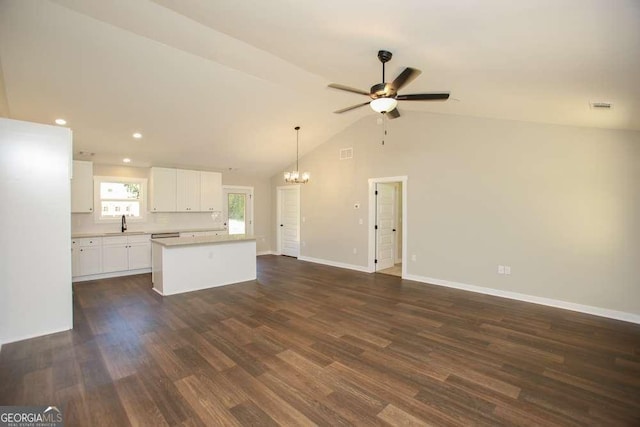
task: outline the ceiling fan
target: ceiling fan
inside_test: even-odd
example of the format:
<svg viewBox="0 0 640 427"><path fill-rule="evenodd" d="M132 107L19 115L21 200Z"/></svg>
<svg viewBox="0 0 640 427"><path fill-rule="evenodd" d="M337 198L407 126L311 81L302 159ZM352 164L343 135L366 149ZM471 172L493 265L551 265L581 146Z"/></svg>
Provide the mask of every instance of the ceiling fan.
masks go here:
<svg viewBox="0 0 640 427"><path fill-rule="evenodd" d="M443 101L448 99L450 95L448 92L440 93L431 93L399 95L397 92L421 74L421 71L416 69L407 67L399 74L393 82L389 83L385 83L385 63L389 61L392 57L392 53L381 49L378 53L378 58L382 64L382 82L371 87L369 92L334 83L328 85L328 87L336 89L364 95L370 97L370 101L359 104L335 111L334 113L343 113L369 104L374 111L384 114L390 119L394 119L400 116L397 106L398 101Z"/></svg>

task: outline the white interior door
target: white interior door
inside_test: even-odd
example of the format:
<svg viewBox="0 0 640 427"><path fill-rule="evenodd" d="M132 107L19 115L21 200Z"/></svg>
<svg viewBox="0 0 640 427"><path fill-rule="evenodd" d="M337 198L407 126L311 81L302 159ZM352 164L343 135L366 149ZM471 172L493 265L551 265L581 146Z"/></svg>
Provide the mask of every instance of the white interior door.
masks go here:
<svg viewBox="0 0 640 427"><path fill-rule="evenodd" d="M395 227L395 189L393 183L378 183L376 186L377 193L376 202L376 223L377 227L376 234L376 257L377 261L376 266L376 270L386 269L394 266L395 254L394 255L395 241L394 231Z"/></svg>
<svg viewBox="0 0 640 427"><path fill-rule="evenodd" d="M295 257L299 257L299 248L300 244L299 227L300 208L299 203L299 187L289 187L279 188L278 193L278 222L279 236L278 234L279 250L280 254Z"/></svg>
<svg viewBox="0 0 640 427"><path fill-rule="evenodd" d="M224 224L230 235L243 234L253 234L253 208L252 204L253 192L253 187L241 187L225 186L223 189L223 206Z"/></svg>

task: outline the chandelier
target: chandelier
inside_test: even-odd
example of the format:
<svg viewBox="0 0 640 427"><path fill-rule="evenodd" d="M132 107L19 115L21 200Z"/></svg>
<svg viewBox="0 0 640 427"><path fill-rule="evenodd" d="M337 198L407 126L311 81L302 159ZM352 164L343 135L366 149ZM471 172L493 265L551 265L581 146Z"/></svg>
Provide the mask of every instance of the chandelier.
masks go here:
<svg viewBox="0 0 640 427"><path fill-rule="evenodd" d="M294 171L284 173L284 179L286 183L298 184L301 183L308 183L310 176L308 172L303 172L302 175L299 171L298 163L299 155L299 132L300 126L296 126L294 129L296 130L296 167Z"/></svg>

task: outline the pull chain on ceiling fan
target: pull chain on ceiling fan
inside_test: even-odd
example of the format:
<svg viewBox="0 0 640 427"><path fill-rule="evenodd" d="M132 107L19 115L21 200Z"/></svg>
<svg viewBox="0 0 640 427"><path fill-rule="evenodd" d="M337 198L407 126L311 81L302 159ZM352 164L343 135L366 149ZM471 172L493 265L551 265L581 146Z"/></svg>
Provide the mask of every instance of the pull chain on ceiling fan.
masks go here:
<svg viewBox="0 0 640 427"><path fill-rule="evenodd" d="M378 53L378 58L382 64L382 82L371 87L370 91L368 92L343 85L332 83L327 87L368 96L372 99L366 102L335 111L333 112L338 114L353 110L366 105L370 105L373 110L384 115L391 120L401 116L397 108L398 101L443 101L448 99L450 95L448 92L399 95L398 91L408 84L421 74L421 71L410 67L405 68L396 78L392 83L385 83L385 65L392 57L392 53L381 49Z"/></svg>

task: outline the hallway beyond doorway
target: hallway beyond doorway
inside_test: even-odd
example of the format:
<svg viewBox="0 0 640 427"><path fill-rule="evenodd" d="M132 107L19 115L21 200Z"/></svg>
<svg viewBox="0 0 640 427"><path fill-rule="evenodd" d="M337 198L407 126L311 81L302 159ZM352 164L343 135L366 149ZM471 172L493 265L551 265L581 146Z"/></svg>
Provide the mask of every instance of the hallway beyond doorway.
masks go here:
<svg viewBox="0 0 640 427"><path fill-rule="evenodd" d="M402 276L402 263L398 263L393 266L392 267L377 271L377 273L385 274L400 277Z"/></svg>

